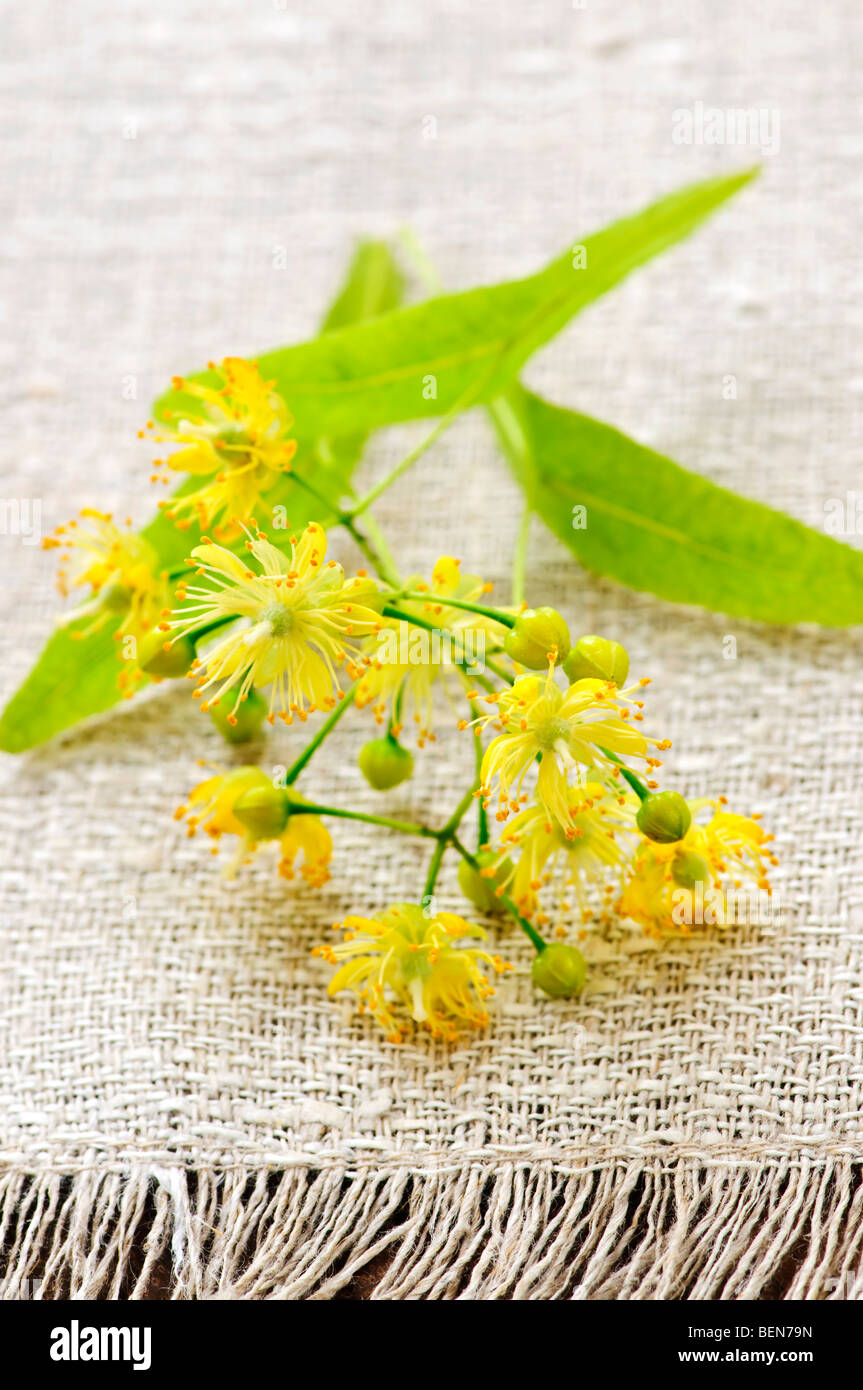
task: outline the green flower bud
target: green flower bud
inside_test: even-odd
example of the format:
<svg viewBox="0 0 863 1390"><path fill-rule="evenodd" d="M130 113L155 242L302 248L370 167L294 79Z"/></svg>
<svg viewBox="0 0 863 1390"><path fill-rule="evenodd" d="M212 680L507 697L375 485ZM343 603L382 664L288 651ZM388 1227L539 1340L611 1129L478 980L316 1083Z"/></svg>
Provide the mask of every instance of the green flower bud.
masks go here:
<svg viewBox="0 0 863 1390"><path fill-rule="evenodd" d="M265 786L255 787L239 796L233 807L234 815L247 829L254 840L278 839L283 833L294 805L294 798L288 790L269 783Z"/></svg>
<svg viewBox="0 0 863 1390"><path fill-rule="evenodd" d="M196 655L195 646L191 639L186 635L169 642L164 632L155 631L149 634L139 643L139 666L149 675L159 678L178 678L186 675Z"/></svg>
<svg viewBox="0 0 863 1390"><path fill-rule="evenodd" d="M711 878L711 872L707 861L700 855L694 852L681 850L676 853L671 865L671 871L674 881L683 888L693 889L698 882L707 883Z"/></svg>
<svg viewBox="0 0 863 1390"><path fill-rule="evenodd" d="M384 737L370 741L360 751L358 761L360 769L370 786L378 790L386 790L394 787L412 776L414 761L412 753L401 745L393 735L389 733Z"/></svg>
<svg viewBox="0 0 863 1390"><path fill-rule="evenodd" d="M512 861L507 857L502 860L493 875L486 876L476 870L465 860L460 861L458 871L459 884L464 895L480 912L490 914L501 910L501 902L494 890L506 882L513 869ZM493 866L498 860L499 856L494 850L478 850L475 857L481 869Z"/></svg>
<svg viewBox="0 0 863 1390"><path fill-rule="evenodd" d="M626 650L617 642L594 635L588 635L580 638L572 648L563 664L564 672L571 683L584 678L611 680L619 687L624 684L629 670L629 659Z"/></svg>
<svg viewBox="0 0 863 1390"><path fill-rule="evenodd" d="M578 994L584 986L587 969L585 958L579 949L558 942L549 944L534 959L531 972L534 984L552 998L571 998Z"/></svg>
<svg viewBox="0 0 863 1390"><path fill-rule="evenodd" d="M213 723L228 743L237 744L252 741L260 735L261 728L268 711L267 701L254 690L250 690L245 700L241 701L234 714L235 692L229 691L216 702L209 706L209 713Z"/></svg>
<svg viewBox="0 0 863 1390"><path fill-rule="evenodd" d="M128 586L115 581L104 585L99 591L99 598L103 607L113 613L124 613L128 611L131 605L132 591Z"/></svg>
<svg viewBox="0 0 863 1390"><path fill-rule="evenodd" d="M549 663L549 653L554 649L557 653L557 661L561 660L569 651L570 639L567 626L561 615L550 607L542 607L534 610L529 609L520 614L504 639L504 649L511 658L521 665L534 670L545 669Z"/></svg>
<svg viewBox="0 0 863 1390"><path fill-rule="evenodd" d="M685 800L679 793L669 790L648 795L641 804L636 816L636 822L643 835L656 842L666 844L680 840L685 836L691 825L691 813Z"/></svg>

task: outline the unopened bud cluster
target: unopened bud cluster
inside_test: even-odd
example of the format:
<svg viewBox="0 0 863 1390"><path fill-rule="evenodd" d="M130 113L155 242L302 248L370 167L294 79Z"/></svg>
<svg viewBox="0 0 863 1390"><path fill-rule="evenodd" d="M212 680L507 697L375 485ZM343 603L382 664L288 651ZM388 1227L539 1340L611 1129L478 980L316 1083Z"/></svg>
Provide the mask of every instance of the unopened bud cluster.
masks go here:
<svg viewBox="0 0 863 1390"><path fill-rule="evenodd" d="M548 606L526 610L518 615L504 640L504 650L516 663L533 670L542 670L553 664L560 666L571 684L581 679L598 679L612 682L620 688L625 683L629 669L629 656L621 643L596 635L584 635L572 644L567 623L557 611Z"/></svg>

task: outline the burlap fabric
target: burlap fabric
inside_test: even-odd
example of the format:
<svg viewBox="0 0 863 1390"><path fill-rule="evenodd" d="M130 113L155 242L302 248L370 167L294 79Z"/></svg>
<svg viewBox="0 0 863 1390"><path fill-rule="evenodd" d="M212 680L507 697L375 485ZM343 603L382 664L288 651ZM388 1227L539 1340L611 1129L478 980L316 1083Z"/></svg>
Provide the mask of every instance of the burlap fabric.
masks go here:
<svg viewBox="0 0 863 1390"><path fill-rule="evenodd" d="M170 1254L177 1296L331 1297L369 1260L383 1270L376 1297L741 1297L765 1292L788 1255L783 1291L815 1297L854 1297L862 1196L856 1173L863 1134L863 758L859 634L772 630L661 603L587 576L537 524L530 547L530 596L562 607L576 630L612 634L628 646L635 671L653 675L652 725L675 740L668 768L687 793L724 790L741 810L760 809L779 839L778 922L656 947L626 927L591 940L591 982L580 1004L544 1003L529 986L529 951L509 932L497 938L519 969L502 987L489 1034L450 1048L420 1038L397 1049L325 994L326 971L308 952L331 921L420 891L423 847L353 825L339 830L332 882L321 892L285 887L264 855L227 889L202 843L186 840L170 814L197 777L195 759L230 756L182 688L160 692L3 767L2 1212L9 1298L68 1289L88 1298L142 1292L154 1262ZM46 529L85 503L146 517L148 459L135 437L151 398L176 369L309 336L338 281L354 235L413 225L453 288L528 272L574 238L694 177L754 162L760 151L673 142L673 111L696 104L779 111L782 136L759 181L703 231L594 307L529 367L528 379L546 394L604 418L705 474L821 527L829 499L844 499L860 475L853 442L863 388L859 248L861 135L853 103L863 30L853 3L539 5L86 3L63 8L40 1L7 9L3 80L4 498L40 499ZM453 552L505 594L520 501L481 416L460 422L377 509L408 571ZM26 674L57 612L51 560L18 534L1 536L4 695ZM389 806L436 818L457 802L472 750L442 710L439 740ZM369 722L350 718L307 777L315 793L381 809L354 762ZM398 429L372 441L363 477L378 477L415 435ZM265 767L290 760L304 734L279 730L260 753ZM458 909L454 872L446 871L440 898Z"/></svg>

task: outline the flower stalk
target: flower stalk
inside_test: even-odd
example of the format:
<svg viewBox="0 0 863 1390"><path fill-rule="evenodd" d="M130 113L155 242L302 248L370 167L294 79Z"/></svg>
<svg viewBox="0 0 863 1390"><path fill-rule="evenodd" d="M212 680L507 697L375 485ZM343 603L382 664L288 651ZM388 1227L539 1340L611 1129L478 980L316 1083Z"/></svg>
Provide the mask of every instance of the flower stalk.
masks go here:
<svg viewBox="0 0 863 1390"><path fill-rule="evenodd" d="M450 596L442 597L424 592L401 590L388 596L388 600L420 602L418 603L440 605L478 615L509 628L513 627L516 621L514 616L499 609ZM405 614L405 620L416 622L416 618ZM434 630L434 624L421 624L429 626Z"/></svg>
<svg viewBox="0 0 863 1390"><path fill-rule="evenodd" d="M513 900L505 892L497 894L499 900L516 922L531 942L538 954L545 950L547 943L533 925L521 914ZM468 865L477 873L481 873L481 866L475 856L465 847L456 834L452 834L451 839L454 847Z"/></svg>
<svg viewBox="0 0 863 1390"><path fill-rule="evenodd" d="M285 774L284 782L286 786L292 786L311 760L317 750L323 743L356 699L356 686L351 686L325 720L301 753Z"/></svg>

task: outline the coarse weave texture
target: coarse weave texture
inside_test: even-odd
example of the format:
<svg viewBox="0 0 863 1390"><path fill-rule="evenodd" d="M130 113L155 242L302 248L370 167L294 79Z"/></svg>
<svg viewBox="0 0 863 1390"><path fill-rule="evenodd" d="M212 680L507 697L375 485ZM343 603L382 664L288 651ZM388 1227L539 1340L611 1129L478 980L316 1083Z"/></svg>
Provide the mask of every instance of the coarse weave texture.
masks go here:
<svg viewBox="0 0 863 1390"><path fill-rule="evenodd" d="M182 687L166 689L4 766L0 1194L7 1298L72 1291L91 1298L143 1293L156 1260L170 1257L177 1297L332 1297L366 1264L383 1261L376 1298L756 1297L791 1257L782 1292L809 1297L859 1297L863 1103L863 749L859 634L777 631L665 604L587 576L537 522L529 546L529 597L563 609L576 632L604 632L627 645L635 674L651 674L651 726L674 740L665 771L686 794L726 792L734 809L762 811L778 842L778 921L658 946L623 926L587 942L593 967L581 1002L555 1004L532 991L529 946L502 928L495 939L518 970L501 984L489 1033L451 1048L421 1037L398 1048L324 992L328 971L308 953L334 920L421 892L427 848L362 826L339 827L331 882L320 892L284 885L265 854L226 889L204 844L185 838L170 813L197 778L196 758L232 759ZM696 103L773 112L764 176L698 234L589 310L525 374L542 393L607 420L691 467L821 528L827 504L858 484L863 344L859 291L863 139L855 106L863 23L852 0L589 5L421 3L83 3L65 8L35 0L6 10L0 110L3 118L4 499L40 499L46 531L86 503L145 519L149 456L135 438L152 398L176 370L310 336L340 277L355 233L386 235L410 221L452 288L528 273L573 239L693 178L753 163L760 150L673 143L672 112ZM407 572L454 552L505 598L520 500L480 415L461 420L375 508ZM355 764L371 718L349 716L301 784L319 797L438 821L460 798L473 750L442 709L437 745L418 756L415 779L384 800L366 788ZM22 680L57 614L51 562L25 537L0 535L3 696ZM362 477L377 478L418 435L404 428L373 439ZM278 729L260 754L265 767L290 761L305 732ZM453 865L445 866L439 902L460 911Z"/></svg>

